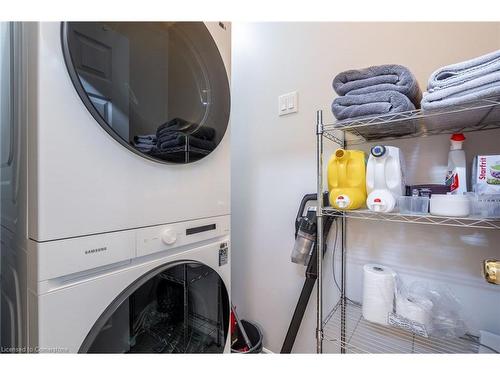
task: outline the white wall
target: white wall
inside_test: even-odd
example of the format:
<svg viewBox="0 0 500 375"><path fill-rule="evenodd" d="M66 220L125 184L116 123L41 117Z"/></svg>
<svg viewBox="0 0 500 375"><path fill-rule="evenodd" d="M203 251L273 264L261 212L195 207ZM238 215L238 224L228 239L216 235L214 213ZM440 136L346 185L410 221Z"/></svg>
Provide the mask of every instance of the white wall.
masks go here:
<svg viewBox="0 0 500 375"><path fill-rule="evenodd" d="M11 103L10 94L11 85L10 62L11 55L10 52L10 37L9 22L0 22L0 102L0 118L1 124L7 124L0 128L0 164L2 166L8 162L10 149L10 126L8 126L11 122Z"/></svg>
<svg viewBox="0 0 500 375"><path fill-rule="evenodd" d="M315 191L315 110L324 108L326 120L333 120L329 107L334 97L331 82L335 74L343 70L385 63L398 63L408 66L424 88L429 75L438 67L485 53L500 48L500 24L454 23L266 23L237 24L233 28L232 135L232 187L233 301L238 307L240 316L258 322L263 328L265 338L264 345L272 351L279 351L303 282L304 268L290 262L295 214L302 195ZM389 223L349 221L347 246L349 258L348 296L357 299L361 296L359 266L371 260L394 266L408 280L423 277L447 282L462 300L473 330L484 327L500 334L500 288L487 285L480 277L480 260L489 257L500 257L500 251L497 246L500 236L492 232ZM439 182L447 159L448 136L438 136L397 143L403 150L408 161L409 183ZM295 348L295 352L315 352L315 307L313 294ZM477 152L500 153L500 147L494 144L494 136L498 139L499 131L468 135L466 149L470 158ZM299 90L299 113L278 118L277 96L293 90ZM325 262L325 297L331 301L337 298L331 279L331 250Z"/></svg>

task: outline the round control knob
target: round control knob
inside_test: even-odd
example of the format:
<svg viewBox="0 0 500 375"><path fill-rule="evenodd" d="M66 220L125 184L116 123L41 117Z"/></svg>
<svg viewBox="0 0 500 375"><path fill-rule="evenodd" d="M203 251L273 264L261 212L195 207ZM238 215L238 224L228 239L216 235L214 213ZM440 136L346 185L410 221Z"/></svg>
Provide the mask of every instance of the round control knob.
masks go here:
<svg viewBox="0 0 500 375"><path fill-rule="evenodd" d="M176 242L177 236L175 231L171 229L166 229L162 234L162 240L165 244L170 245L171 245Z"/></svg>

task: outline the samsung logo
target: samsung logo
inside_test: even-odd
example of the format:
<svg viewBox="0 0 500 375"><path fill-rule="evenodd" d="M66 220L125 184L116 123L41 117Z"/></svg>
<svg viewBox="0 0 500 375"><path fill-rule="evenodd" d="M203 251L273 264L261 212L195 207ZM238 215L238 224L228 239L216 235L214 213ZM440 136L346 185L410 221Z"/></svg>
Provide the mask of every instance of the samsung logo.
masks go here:
<svg viewBox="0 0 500 375"><path fill-rule="evenodd" d="M99 248L98 248L86 250L85 251L84 253L87 254L91 254L98 253L102 252L107 251L107 247L101 247Z"/></svg>

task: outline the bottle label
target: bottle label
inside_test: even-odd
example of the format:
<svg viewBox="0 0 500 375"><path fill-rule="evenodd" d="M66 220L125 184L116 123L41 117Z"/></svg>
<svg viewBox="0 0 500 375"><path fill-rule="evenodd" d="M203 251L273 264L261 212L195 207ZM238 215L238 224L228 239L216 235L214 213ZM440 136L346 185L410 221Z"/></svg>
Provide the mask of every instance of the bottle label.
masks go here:
<svg viewBox="0 0 500 375"><path fill-rule="evenodd" d="M350 200L348 196L346 195L338 195L335 201L337 207L341 209L343 209L347 208L350 204Z"/></svg>
<svg viewBox="0 0 500 375"><path fill-rule="evenodd" d="M453 172L454 171L448 171L447 177L446 178L445 185L450 186L450 192L452 192L459 188L459 181L458 174Z"/></svg>

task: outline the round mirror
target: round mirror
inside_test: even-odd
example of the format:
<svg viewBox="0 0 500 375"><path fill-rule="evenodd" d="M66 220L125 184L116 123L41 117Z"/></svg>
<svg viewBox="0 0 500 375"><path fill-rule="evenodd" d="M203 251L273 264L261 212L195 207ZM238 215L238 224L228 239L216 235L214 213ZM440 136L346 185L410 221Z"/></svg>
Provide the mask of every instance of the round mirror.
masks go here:
<svg viewBox="0 0 500 375"><path fill-rule="evenodd" d="M82 101L99 124L121 144L137 154L158 162L187 163L198 160L214 151L223 138L229 123L230 99L228 76L219 49L204 23L200 22L69 22L62 25L63 50L67 66L74 85Z"/></svg>

